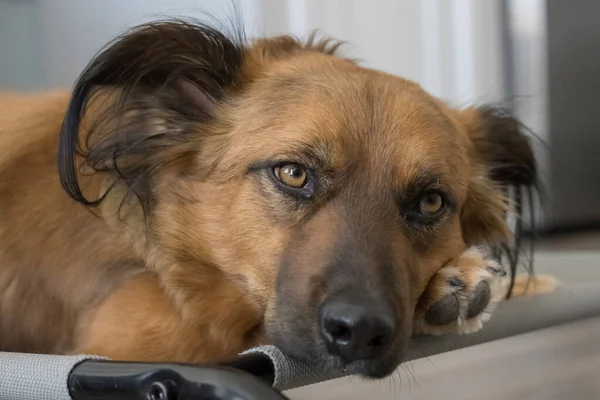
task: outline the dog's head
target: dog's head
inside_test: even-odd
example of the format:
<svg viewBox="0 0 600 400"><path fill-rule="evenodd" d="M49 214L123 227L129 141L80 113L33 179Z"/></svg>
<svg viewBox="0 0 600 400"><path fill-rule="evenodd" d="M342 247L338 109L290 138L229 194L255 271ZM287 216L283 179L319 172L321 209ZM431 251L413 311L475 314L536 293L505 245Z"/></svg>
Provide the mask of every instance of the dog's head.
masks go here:
<svg viewBox="0 0 600 400"><path fill-rule="evenodd" d="M59 167L64 188L75 200L90 206L99 205L107 221L118 223L139 253L158 274L167 292L185 315L193 315L199 302L214 302L216 323L232 311L234 320L250 320L241 331L262 323L270 339L285 351L312 362L342 364L351 372L374 377L389 374L400 362L409 340L415 303L432 275L446 262L458 256L469 245L501 245L508 241L507 200L503 189L512 186L532 186L535 182L535 163L528 143L514 120L487 108L453 109L426 93L415 83L360 66L335 55L337 44L328 41L302 43L286 36L247 43L207 27L180 22L160 22L136 28L109 46L92 61L77 82L61 135ZM342 352L335 344L346 339L361 342Z"/></svg>

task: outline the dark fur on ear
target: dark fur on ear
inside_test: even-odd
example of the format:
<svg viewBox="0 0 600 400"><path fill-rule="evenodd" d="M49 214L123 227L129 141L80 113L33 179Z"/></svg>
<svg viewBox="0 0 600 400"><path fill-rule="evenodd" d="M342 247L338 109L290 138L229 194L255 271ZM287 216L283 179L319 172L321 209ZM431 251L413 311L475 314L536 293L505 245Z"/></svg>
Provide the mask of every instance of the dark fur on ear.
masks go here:
<svg viewBox="0 0 600 400"><path fill-rule="evenodd" d="M109 192L110 188L98 198L87 199L80 184L79 168L110 174L114 179L113 185L122 183L137 196L144 208L151 204L152 196L149 183L154 172L182 158L184 154L197 148L200 124L209 122L216 104L239 86L238 74L244 60L243 31L234 27L230 35L201 23L174 20L155 22L135 27L111 43L92 60L77 80L60 134L58 165L60 180L65 190L73 199L87 206L98 206ZM88 107L102 111L87 118ZM105 102L99 106L93 101L95 97L104 98ZM81 157L83 165L77 165L77 156ZM85 128L84 119L93 119ZM94 96L99 93L106 96Z"/></svg>
<svg viewBox="0 0 600 400"><path fill-rule="evenodd" d="M491 179L504 186L522 185L527 186L536 186L538 182L537 167L535 157L528 137L523 133L524 127L520 122L501 109L489 107L482 107L479 111L483 122L486 135L473 138L473 142L480 156L486 161Z"/></svg>
<svg viewBox="0 0 600 400"><path fill-rule="evenodd" d="M478 244L486 243L490 245L496 257L502 261L506 260L510 268L512 277L508 295L510 297L517 269L520 263L520 256L523 251L522 244L524 212L524 206L528 207L531 231L535 229L535 194L539 194L539 187L537 165L529 137L524 134L525 129L522 124L503 110L490 107L483 107L467 111L467 128L473 146L475 163L482 167L483 177L474 177L463 215L464 236L466 240ZM509 212L515 217L514 233L510 234L506 225ZM528 270L532 274L533 250L532 246L529 257ZM503 200L497 194L503 194Z"/></svg>

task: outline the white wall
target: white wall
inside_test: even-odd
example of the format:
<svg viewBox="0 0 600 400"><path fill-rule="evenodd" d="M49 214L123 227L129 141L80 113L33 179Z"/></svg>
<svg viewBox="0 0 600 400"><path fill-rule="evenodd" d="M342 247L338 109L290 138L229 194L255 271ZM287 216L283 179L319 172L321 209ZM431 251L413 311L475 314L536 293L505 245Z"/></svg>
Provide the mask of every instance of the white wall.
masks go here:
<svg viewBox="0 0 600 400"><path fill-rule="evenodd" d="M36 88L43 84L42 58L40 53L42 32L40 28L41 17L38 8L31 2L0 1L0 87L20 89Z"/></svg>
<svg viewBox="0 0 600 400"><path fill-rule="evenodd" d="M128 27L155 19L177 16L204 18L206 13L225 17L230 4L225 1L203 0L45 0L37 3L43 16L43 40L42 51L44 62L45 80L49 86L69 86L91 58L100 48ZM254 0L246 0L239 3L248 19L248 24L253 23L253 14L256 8Z"/></svg>
<svg viewBox="0 0 600 400"><path fill-rule="evenodd" d="M514 94L515 98L513 99L515 111L522 121L546 141L551 139L548 135L548 94L547 71L548 67L547 50L547 29L546 0L507 0L508 10L510 14L509 32L514 51L511 68Z"/></svg>
<svg viewBox="0 0 600 400"><path fill-rule="evenodd" d="M498 4L501 0L376 0L234 0L239 4L245 17L249 36L292 33L302 37L314 29L347 41L346 52L365 61L365 65L416 80L435 95L460 104L482 101L502 101L504 97ZM0 33L0 55L17 56L14 63L0 63L0 86L7 83L20 87L69 87L93 55L107 42L131 25L166 16L190 16L202 18L204 12L224 16L231 10L232 1L218 0L42 0L17 3L28 8L28 18L33 21L38 18L35 26L14 23L7 29L2 19L12 20L19 14L13 9L0 9ZM21 36L12 34L20 28Z"/></svg>
<svg viewBox="0 0 600 400"><path fill-rule="evenodd" d="M350 42L346 48L352 55L365 60L367 66L376 68L417 81L432 93L445 99L461 104L486 101L503 102L505 96L500 18L500 0L376 0L291 0L283 1L272 0L263 2L268 8L274 3L279 3L280 12L287 12L287 24L278 24L282 33L290 32L302 36L315 29ZM274 26L270 26L271 32L275 32Z"/></svg>

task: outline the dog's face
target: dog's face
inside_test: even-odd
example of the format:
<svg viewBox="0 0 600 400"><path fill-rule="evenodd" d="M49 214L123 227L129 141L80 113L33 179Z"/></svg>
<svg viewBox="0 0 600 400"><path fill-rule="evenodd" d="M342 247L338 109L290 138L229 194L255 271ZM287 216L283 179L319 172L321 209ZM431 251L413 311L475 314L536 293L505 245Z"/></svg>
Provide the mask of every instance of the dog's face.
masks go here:
<svg viewBox="0 0 600 400"><path fill-rule="evenodd" d="M84 166L109 179L88 183L88 194L117 180L103 207L113 211L122 204L126 221L123 225L137 250L158 273L167 291L185 314L193 314L195 301L210 292L217 311L227 313L218 305L242 302L248 311L237 319L248 320L240 335L261 325L270 339L284 351L309 361L345 367L349 372L375 377L388 375L400 363L409 341L415 304L433 273L472 244L489 244L506 238L505 201L499 187L508 183L500 165L512 165L512 179L531 179L534 165L529 146L515 127L502 125L512 121L480 109L453 110L409 81L364 68L336 56L326 43L301 44L289 38L266 39L244 47L207 28L175 23L164 23L141 28L126 36L92 62L79 81L62 134L62 180L69 194L85 204L72 147L85 132ZM77 109L99 87L96 109L87 104L92 125L80 124L85 110ZM218 291L219 281L238 290Z"/></svg>

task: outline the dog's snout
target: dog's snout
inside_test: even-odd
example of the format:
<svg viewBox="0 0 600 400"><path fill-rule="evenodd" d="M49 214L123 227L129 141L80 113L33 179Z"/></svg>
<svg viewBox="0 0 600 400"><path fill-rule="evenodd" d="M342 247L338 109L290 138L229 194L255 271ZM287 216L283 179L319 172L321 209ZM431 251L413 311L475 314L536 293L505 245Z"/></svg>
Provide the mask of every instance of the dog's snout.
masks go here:
<svg viewBox="0 0 600 400"><path fill-rule="evenodd" d="M348 294L336 296L325 301L321 307L320 316L320 329L328 350L332 354L340 357L346 362L376 358L384 354L391 344L395 333L395 319L392 312L374 302Z"/></svg>

